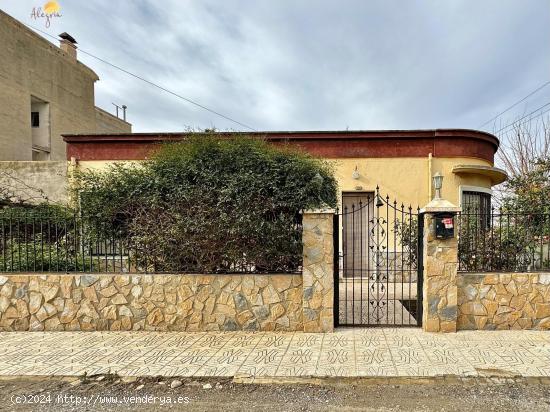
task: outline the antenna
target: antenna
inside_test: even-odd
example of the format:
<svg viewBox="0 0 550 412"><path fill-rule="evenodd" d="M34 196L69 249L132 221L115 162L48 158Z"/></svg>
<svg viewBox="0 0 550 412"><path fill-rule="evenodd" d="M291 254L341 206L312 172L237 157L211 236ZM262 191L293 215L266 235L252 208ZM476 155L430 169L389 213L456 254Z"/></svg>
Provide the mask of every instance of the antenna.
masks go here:
<svg viewBox="0 0 550 412"><path fill-rule="evenodd" d="M111 103L115 106L116 110L116 117L119 118L119 109L123 110L122 111L122 120L126 121L126 118L127 106L125 105L120 106L114 103Z"/></svg>

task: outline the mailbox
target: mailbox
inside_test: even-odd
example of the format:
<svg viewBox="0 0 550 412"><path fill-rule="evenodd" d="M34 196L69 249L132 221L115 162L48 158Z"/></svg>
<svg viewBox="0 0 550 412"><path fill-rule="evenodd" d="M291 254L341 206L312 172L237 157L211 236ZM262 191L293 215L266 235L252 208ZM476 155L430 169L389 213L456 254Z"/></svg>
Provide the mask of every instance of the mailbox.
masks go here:
<svg viewBox="0 0 550 412"><path fill-rule="evenodd" d="M439 213L435 215L435 237L438 239L447 239L454 238L455 217L455 213Z"/></svg>

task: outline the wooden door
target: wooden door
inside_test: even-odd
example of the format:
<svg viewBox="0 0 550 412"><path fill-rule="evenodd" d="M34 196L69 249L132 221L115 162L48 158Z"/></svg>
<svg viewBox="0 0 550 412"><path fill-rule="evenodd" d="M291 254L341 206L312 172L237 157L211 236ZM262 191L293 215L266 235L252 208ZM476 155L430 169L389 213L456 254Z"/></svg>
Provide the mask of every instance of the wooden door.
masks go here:
<svg viewBox="0 0 550 412"><path fill-rule="evenodd" d="M374 193L370 192L364 193L353 192L349 193L344 192L342 195L342 226L343 232L341 237L342 241L343 269L344 277L364 278L368 277L372 261L370 244L373 242L370 235L374 210Z"/></svg>

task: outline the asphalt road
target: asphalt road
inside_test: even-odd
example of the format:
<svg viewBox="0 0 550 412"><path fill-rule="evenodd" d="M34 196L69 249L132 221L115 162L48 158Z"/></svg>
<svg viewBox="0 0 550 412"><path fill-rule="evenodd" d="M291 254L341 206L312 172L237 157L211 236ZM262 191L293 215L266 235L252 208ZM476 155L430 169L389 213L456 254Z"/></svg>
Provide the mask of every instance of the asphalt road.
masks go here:
<svg viewBox="0 0 550 412"><path fill-rule="evenodd" d="M121 411L125 410L156 411L286 411L375 411L465 411L550 411L550 385L522 380L505 381L490 384L471 381L460 383L450 383L443 380L429 383L399 384L376 384L361 382L338 382L319 385L307 384L235 384L230 380L210 379L196 380L182 379L182 385L176 388L170 388L173 379L150 379L131 382L122 382L116 377L107 377L98 382L96 377L85 383L72 383L56 378L30 378L0 381L0 411Z"/></svg>

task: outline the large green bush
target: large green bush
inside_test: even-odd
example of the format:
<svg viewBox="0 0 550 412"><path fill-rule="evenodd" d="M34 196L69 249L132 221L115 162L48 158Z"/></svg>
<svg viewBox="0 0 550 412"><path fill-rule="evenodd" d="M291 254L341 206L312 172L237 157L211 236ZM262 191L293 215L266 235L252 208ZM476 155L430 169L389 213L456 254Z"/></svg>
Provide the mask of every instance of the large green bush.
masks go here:
<svg viewBox="0 0 550 412"><path fill-rule="evenodd" d="M139 164L114 165L105 171L88 172L79 175L77 189L80 194L82 214L103 223L102 230L114 230L129 238L138 266L159 271L215 272L250 271L294 271L300 266L302 250L301 239L300 210L326 205L336 207L336 182L329 163L288 147L276 147L261 140L243 137L221 138L215 135L194 135L182 143L164 144L152 159Z"/></svg>

